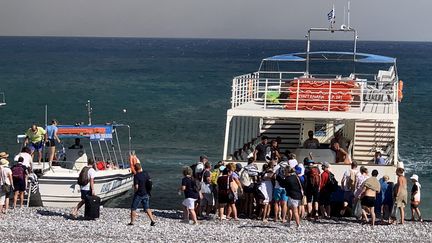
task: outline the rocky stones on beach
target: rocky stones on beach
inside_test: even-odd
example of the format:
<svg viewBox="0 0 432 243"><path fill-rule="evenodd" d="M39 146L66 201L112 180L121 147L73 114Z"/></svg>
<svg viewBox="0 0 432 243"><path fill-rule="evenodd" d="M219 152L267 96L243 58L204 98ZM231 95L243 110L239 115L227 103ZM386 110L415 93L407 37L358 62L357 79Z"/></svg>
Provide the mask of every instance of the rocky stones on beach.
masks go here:
<svg viewBox="0 0 432 243"><path fill-rule="evenodd" d="M156 226L152 227L145 213L139 211L139 216L134 226L128 226L130 210L126 209L112 208L101 208L101 218L94 220L85 220L82 215L76 219L70 218L70 209L48 208L22 208L24 209L9 210L7 215L0 215L0 223L1 241L12 242L144 242L196 242L200 241L215 242L347 242L388 242L393 241L416 242L423 242L430 241L432 234L431 222L408 222L404 225L378 225L374 227L358 223L351 218L311 221L302 221L299 229L293 223L289 225L270 221L266 224L256 220L242 219L234 221L204 220L198 225L192 225L181 221L182 212L173 210L155 210Z"/></svg>

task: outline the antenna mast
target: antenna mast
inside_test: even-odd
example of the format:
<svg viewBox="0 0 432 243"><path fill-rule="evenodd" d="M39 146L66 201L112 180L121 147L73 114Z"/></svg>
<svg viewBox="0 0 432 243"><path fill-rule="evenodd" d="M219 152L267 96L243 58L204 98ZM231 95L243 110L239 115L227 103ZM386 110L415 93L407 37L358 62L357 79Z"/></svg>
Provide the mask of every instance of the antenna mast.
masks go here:
<svg viewBox="0 0 432 243"><path fill-rule="evenodd" d="M91 104L90 100L88 100L86 106L87 106L88 118L88 125L92 125L92 121L91 117L92 111Z"/></svg>
<svg viewBox="0 0 432 243"><path fill-rule="evenodd" d="M351 29L350 22L350 1L348 1L347 14L348 21L347 24L348 29Z"/></svg>

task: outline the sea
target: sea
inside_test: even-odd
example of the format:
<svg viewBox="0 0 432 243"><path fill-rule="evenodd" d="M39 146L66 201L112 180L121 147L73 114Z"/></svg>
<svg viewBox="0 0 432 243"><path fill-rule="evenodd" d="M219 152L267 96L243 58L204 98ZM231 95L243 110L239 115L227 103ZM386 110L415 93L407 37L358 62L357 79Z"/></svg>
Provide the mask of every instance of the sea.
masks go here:
<svg viewBox="0 0 432 243"><path fill-rule="evenodd" d="M222 158L226 111L230 107L231 83L234 76L253 72L257 70L263 58L279 54L305 51L306 43L302 40L260 40L128 38L21 37L0 37L0 91L5 93L7 105L0 107L0 150L13 154L17 153L20 147L15 136L24 133L32 123L43 125L45 121L45 108L47 104L49 120L55 118L62 124L74 124L78 122L87 122L87 100L91 101L93 108L92 116L93 124L104 124L112 121L131 125L132 147L154 180L154 187L151 207L162 209L180 209L182 197L177 194L181 178L181 166L193 164L205 153L214 164ZM358 52L372 53L397 57L399 78L404 81L404 98L400 105L399 151L401 160L405 163L408 177L415 173L419 175L422 186L422 210L425 218L432 218L432 166L431 162L432 144L432 107L431 103L432 83L432 42L358 41ZM312 50L341 50L352 49L351 42L341 41L318 41L313 43ZM132 191L107 203L108 207L129 207Z"/></svg>

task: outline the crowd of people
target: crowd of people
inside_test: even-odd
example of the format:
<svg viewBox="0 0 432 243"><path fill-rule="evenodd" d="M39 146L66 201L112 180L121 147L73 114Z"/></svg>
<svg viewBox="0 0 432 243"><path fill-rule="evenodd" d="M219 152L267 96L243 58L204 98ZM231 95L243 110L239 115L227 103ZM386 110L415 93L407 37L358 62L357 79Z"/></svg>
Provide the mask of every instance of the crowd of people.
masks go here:
<svg viewBox="0 0 432 243"><path fill-rule="evenodd" d="M298 227L302 220L317 220L321 218L326 218L346 216L355 216L359 221L373 225L378 222L377 217L381 224L404 223L404 208L410 203L412 214L412 220L422 221L421 213L419 208L421 187L418 176L414 174L410 178L413 184L409 201L404 168L396 168L397 183L390 182L390 175L383 175L379 178L378 171L374 170L370 173L366 166L358 166L354 160L350 162L351 166L344 174L340 183L335 179L335 175L331 171L331 164L327 162L318 163L313 160L312 154L302 160L298 161L295 155L282 153L277 150L277 140L272 140L269 144L266 137L262 137L262 141L257 145L245 166L240 163L225 163L221 161L212 166L205 155L201 156L199 162L183 168L183 177L179 193L183 192L185 198L182 203L185 223L192 219L194 224L198 224L200 219L239 220L240 216L260 220L266 223L271 219L276 222L289 223L293 220ZM257 162L265 160L260 170ZM267 147L272 151L269 155Z"/></svg>

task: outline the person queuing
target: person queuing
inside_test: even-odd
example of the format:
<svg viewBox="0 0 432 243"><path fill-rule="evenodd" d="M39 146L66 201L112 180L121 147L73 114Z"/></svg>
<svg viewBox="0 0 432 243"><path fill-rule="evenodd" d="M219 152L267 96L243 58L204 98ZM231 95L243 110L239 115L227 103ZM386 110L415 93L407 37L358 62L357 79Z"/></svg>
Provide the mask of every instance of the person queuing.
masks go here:
<svg viewBox="0 0 432 243"><path fill-rule="evenodd" d="M183 207L183 221L189 223L189 222L190 217L192 219L194 224L198 224L197 216L195 210L195 203L200 197L200 193L199 188L196 181L192 176L193 172L191 168L189 167L184 167L183 170L183 176L184 176L181 183L180 192L182 191L184 194L185 199L184 199L182 203Z"/></svg>
<svg viewBox="0 0 432 243"><path fill-rule="evenodd" d="M414 174L410 177L410 178L413 184L411 191L411 212L412 218L411 216L411 221L416 221L416 215L418 219L421 223L423 221L419 207L421 200L421 194L420 192L421 186L419 182L419 178L418 175Z"/></svg>
<svg viewBox="0 0 432 243"><path fill-rule="evenodd" d="M0 213L2 213L6 214L8 209L9 209L9 198L10 192L14 190L13 183L13 178L11 169L7 166L9 166L9 161L7 160L8 154L5 152L1 152L0 155Z"/></svg>

